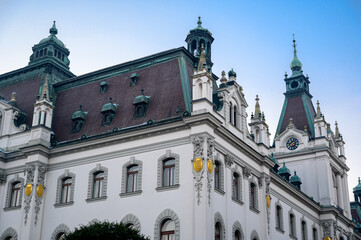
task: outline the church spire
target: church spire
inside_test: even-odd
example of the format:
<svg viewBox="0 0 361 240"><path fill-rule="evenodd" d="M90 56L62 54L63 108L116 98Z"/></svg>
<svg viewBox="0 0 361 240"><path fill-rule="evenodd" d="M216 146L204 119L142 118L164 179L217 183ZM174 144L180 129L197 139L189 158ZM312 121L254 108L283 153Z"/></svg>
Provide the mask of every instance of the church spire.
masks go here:
<svg viewBox="0 0 361 240"><path fill-rule="evenodd" d="M294 76L298 75L302 73L302 64L299 60L297 56L296 41L293 33L293 45L294 53L294 57L290 65L290 67L292 71L292 76Z"/></svg>
<svg viewBox="0 0 361 240"><path fill-rule="evenodd" d="M317 119L321 118L321 112L319 104L320 106L320 104L318 100L317 101L317 110L316 117Z"/></svg>
<svg viewBox="0 0 361 240"><path fill-rule="evenodd" d="M49 96L50 98L49 94L48 79L48 74L46 74L43 87L40 97L40 100L49 100Z"/></svg>

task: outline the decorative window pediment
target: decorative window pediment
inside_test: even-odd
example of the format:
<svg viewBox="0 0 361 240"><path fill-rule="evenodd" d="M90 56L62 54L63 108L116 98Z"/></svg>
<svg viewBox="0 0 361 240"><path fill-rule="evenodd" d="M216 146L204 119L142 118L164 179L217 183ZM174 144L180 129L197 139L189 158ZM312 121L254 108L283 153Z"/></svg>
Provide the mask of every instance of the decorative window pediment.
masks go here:
<svg viewBox="0 0 361 240"><path fill-rule="evenodd" d="M133 104L135 107L134 118L140 118L145 116L149 103L150 96L146 96L144 95L144 91L142 88L142 94L134 98Z"/></svg>
<svg viewBox="0 0 361 240"><path fill-rule="evenodd" d="M80 109L72 114L72 133L79 132L80 132L84 124L85 118L86 120L87 112L82 111L82 105L80 105Z"/></svg>
<svg viewBox="0 0 361 240"><path fill-rule="evenodd" d="M137 73L133 73L132 75L131 73L130 80L131 78L130 85L130 86L134 86L137 85L137 84L139 77Z"/></svg>
<svg viewBox="0 0 361 240"><path fill-rule="evenodd" d="M111 97L109 98L110 102L102 106L101 112L103 116L102 119L102 125L105 126L110 125L112 123L114 116L116 112L117 106L117 104L112 103L112 99Z"/></svg>
<svg viewBox="0 0 361 240"><path fill-rule="evenodd" d="M107 90L109 86L108 82L106 81L102 81L100 84L100 91L101 93L105 93Z"/></svg>

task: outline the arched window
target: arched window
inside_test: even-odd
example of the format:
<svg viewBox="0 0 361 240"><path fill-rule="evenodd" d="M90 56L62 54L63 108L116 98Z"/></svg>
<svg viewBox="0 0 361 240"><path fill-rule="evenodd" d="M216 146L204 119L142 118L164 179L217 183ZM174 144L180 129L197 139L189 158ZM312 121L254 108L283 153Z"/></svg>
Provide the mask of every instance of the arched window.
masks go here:
<svg viewBox="0 0 361 240"><path fill-rule="evenodd" d="M222 227L220 223L218 221L215 225L215 240L219 240L223 239L221 237L222 231Z"/></svg>
<svg viewBox="0 0 361 240"><path fill-rule="evenodd" d="M65 233L64 232L60 232L56 237L56 240L65 240Z"/></svg>
<svg viewBox="0 0 361 240"><path fill-rule="evenodd" d="M94 174L93 186L92 193L92 198L98 198L102 197L102 192L104 185L104 173L103 171L99 171Z"/></svg>
<svg viewBox="0 0 361 240"><path fill-rule="evenodd" d="M175 184L175 159L171 158L173 159L168 159L163 162L163 186L171 186Z"/></svg>
<svg viewBox="0 0 361 240"><path fill-rule="evenodd" d="M251 182L250 185L250 203L249 205L250 209L254 210L258 210L258 201L257 188L255 183Z"/></svg>
<svg viewBox="0 0 361 240"><path fill-rule="evenodd" d="M19 204L19 199L21 192L21 182L16 182L12 184L11 195L10 207L17 207L20 203Z"/></svg>
<svg viewBox="0 0 361 240"><path fill-rule="evenodd" d="M238 107L234 106L233 113L233 124L236 128L237 126L237 108Z"/></svg>
<svg viewBox="0 0 361 240"><path fill-rule="evenodd" d="M239 174L235 172L234 172L232 176L232 197L237 200L240 200L240 181Z"/></svg>
<svg viewBox="0 0 361 240"><path fill-rule="evenodd" d="M235 235L234 240L241 240L241 234L239 230L237 230L236 229L235 233L234 237Z"/></svg>
<svg viewBox="0 0 361 240"><path fill-rule="evenodd" d="M318 127L319 131L319 135L322 136L322 131L320 126Z"/></svg>
<svg viewBox="0 0 361 240"><path fill-rule="evenodd" d="M198 92L198 98L200 98L204 97L203 94L203 86L201 82L199 83Z"/></svg>
<svg viewBox="0 0 361 240"><path fill-rule="evenodd" d="M307 226L305 221L301 221L301 239L303 240L307 240Z"/></svg>
<svg viewBox="0 0 361 240"><path fill-rule="evenodd" d="M296 229L295 222L295 218L294 214L291 213L289 216L289 220L290 234L289 232L290 237L296 237Z"/></svg>
<svg viewBox="0 0 361 240"><path fill-rule="evenodd" d="M276 229L279 230L283 231L283 220L282 207L279 205L277 205L276 208Z"/></svg>
<svg viewBox="0 0 361 240"><path fill-rule="evenodd" d="M127 186L126 191L127 193L132 192L138 191L138 172L139 168L138 165L132 165L128 167L127 172Z"/></svg>
<svg viewBox="0 0 361 240"><path fill-rule="evenodd" d="M67 177L62 180L62 184L61 197L60 203L69 203L71 200L71 195L72 179L71 177Z"/></svg>
<svg viewBox="0 0 361 240"><path fill-rule="evenodd" d="M220 189L220 163L217 161L215 161L214 177L215 179L215 187L216 189Z"/></svg>
<svg viewBox="0 0 361 240"><path fill-rule="evenodd" d="M160 236L161 234L161 240L173 240L175 237L175 223L171 219L167 219L162 223L161 227L161 231Z"/></svg>
<svg viewBox="0 0 361 240"><path fill-rule="evenodd" d="M230 103L229 112L229 122L232 123L232 109L233 111L232 103Z"/></svg>
<svg viewBox="0 0 361 240"><path fill-rule="evenodd" d="M318 233L316 228L314 227L312 231L313 240L318 240Z"/></svg>

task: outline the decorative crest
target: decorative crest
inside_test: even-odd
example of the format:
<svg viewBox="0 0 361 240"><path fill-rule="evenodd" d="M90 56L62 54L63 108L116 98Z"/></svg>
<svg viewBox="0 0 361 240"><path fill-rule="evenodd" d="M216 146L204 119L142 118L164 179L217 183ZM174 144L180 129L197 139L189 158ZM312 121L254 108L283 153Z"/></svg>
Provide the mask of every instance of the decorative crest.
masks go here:
<svg viewBox="0 0 361 240"><path fill-rule="evenodd" d="M222 76L220 80L222 84L226 84L227 80L225 71L223 70L221 74L221 76Z"/></svg>
<svg viewBox="0 0 361 240"><path fill-rule="evenodd" d="M201 17L199 15L197 23L198 27L203 27L201 26L202 24Z"/></svg>
<svg viewBox="0 0 361 240"><path fill-rule="evenodd" d="M260 108L259 100L260 100L257 94L256 96L256 100L255 98L256 102L255 107L254 118L257 119L261 119L260 116L261 113Z"/></svg>
<svg viewBox="0 0 361 240"><path fill-rule="evenodd" d="M54 36L58 33L58 31L55 24L57 22L53 21L53 24L49 31L50 34Z"/></svg>
<svg viewBox="0 0 361 240"><path fill-rule="evenodd" d="M321 118L321 112L319 104L320 106L320 104L318 100L317 101L317 109L316 118Z"/></svg>
<svg viewBox="0 0 361 240"><path fill-rule="evenodd" d="M45 100L43 99L49 100L49 94L48 79L48 74L46 74L43 87L40 97L40 100Z"/></svg>
<svg viewBox="0 0 361 240"><path fill-rule="evenodd" d="M340 136L338 125L337 120L335 123L335 136L337 140Z"/></svg>

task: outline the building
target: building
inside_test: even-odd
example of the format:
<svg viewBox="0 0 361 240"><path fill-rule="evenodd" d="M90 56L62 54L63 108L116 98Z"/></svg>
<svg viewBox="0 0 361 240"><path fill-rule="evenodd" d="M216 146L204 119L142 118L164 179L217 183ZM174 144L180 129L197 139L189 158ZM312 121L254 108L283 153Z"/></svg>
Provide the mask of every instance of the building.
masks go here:
<svg viewBox="0 0 361 240"><path fill-rule="evenodd" d="M186 38L187 48L180 47L76 77L69 69L69 51L57 36L58 31L54 23L50 30L50 35L35 45L28 66L0 75L0 206L0 240L19 239L61 239L62 235L80 224L101 220L121 221L136 228L153 239L250 239L254 240L273 239L361 239L361 235L355 231L357 224L352 220L348 194L347 168L343 140L338 127L333 132L318 104L315 110L309 88L310 80L303 73L294 42L294 57L291 63L292 76L285 75L286 88L285 99L276 133L275 139L271 141L268 126L257 95L254 110L249 120L243 89L237 82L237 74L233 69L226 73L222 72L220 80L212 71L211 47L214 39L210 31L204 28L199 17L197 28L191 29Z"/></svg>

